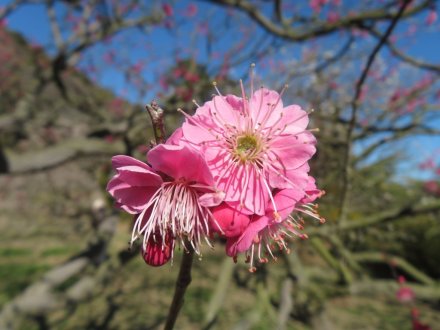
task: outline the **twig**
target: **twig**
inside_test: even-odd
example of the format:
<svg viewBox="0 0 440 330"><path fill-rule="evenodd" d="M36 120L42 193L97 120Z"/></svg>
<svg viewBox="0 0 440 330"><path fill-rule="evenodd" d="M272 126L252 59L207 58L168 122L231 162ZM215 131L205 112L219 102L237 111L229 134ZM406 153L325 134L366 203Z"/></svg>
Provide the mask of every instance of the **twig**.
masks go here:
<svg viewBox="0 0 440 330"><path fill-rule="evenodd" d="M344 283L349 284L354 280L351 273L343 263L334 258L328 250L323 243L321 239L315 237L309 241L318 253L327 263L331 267L338 272L341 279Z"/></svg>
<svg viewBox="0 0 440 330"><path fill-rule="evenodd" d="M424 61L411 57L407 55L396 47L392 42L386 41L386 45L390 51L393 55L399 58L403 61L413 66L418 67L422 69L429 70L440 74L440 66L433 63L424 62ZM367 30L371 35L378 39L381 38L381 33L373 28L366 26L362 27Z"/></svg>
<svg viewBox="0 0 440 330"><path fill-rule="evenodd" d="M173 329L177 318L184 301L184 296L187 288L191 282L191 269L193 260L194 252L191 248L190 250L184 252L183 255L177 280L176 282L176 286L172 302L169 311L166 323L164 329L169 330Z"/></svg>
<svg viewBox="0 0 440 330"><path fill-rule="evenodd" d="M342 189L340 203L340 208L339 223L342 223L346 218L347 208L348 204L349 184L350 166L352 143L352 137L356 122L357 122L357 113L360 97L362 92L362 88L366 80L369 71L377 55L382 47L386 42L396 25L398 21L411 1L409 0L405 0L398 12L393 18L393 19L386 31L375 47L370 55L358 81L355 88L355 95L351 103L352 112L351 113L351 117L348 125L346 137L346 148L343 161L343 170Z"/></svg>
<svg viewBox="0 0 440 330"><path fill-rule="evenodd" d="M357 261L362 262L371 262L388 263L400 268L416 280L423 284L428 285L432 285L436 284L436 281L416 268L416 267L404 259L399 257L377 252L360 252L352 255Z"/></svg>
<svg viewBox="0 0 440 330"><path fill-rule="evenodd" d="M260 10L251 1L239 0L208 0L208 2L219 5L234 7L245 13L265 30L270 33L286 40L299 42L308 40L315 37L324 36L335 32L341 30L357 27L364 22L379 22L385 20L392 20L396 22L401 17L408 17L413 15L428 7L431 2L430 0L426 0L414 6L403 14L403 11L396 14L392 13L386 8L372 9L352 15L347 15L334 22L323 21L314 22L310 19L304 23L309 23L310 27L301 26L295 27L279 24L278 19L276 21L272 20ZM405 1L402 7L404 10L411 1Z"/></svg>
<svg viewBox="0 0 440 330"><path fill-rule="evenodd" d="M354 283L350 288L350 293L353 295L357 295L370 296L377 297L378 295L387 297L394 300L396 293L399 288L399 284L394 280L376 280L374 281L367 280L363 281L358 281ZM413 290L418 301L419 300L435 303L440 299L440 285L431 285L407 283L405 285Z"/></svg>
<svg viewBox="0 0 440 330"><path fill-rule="evenodd" d="M164 117L164 112L158 105L154 100L151 104L145 106L149 114L152 123L154 135L156 143L156 144L163 143L165 140L165 135L164 120L163 115Z"/></svg>

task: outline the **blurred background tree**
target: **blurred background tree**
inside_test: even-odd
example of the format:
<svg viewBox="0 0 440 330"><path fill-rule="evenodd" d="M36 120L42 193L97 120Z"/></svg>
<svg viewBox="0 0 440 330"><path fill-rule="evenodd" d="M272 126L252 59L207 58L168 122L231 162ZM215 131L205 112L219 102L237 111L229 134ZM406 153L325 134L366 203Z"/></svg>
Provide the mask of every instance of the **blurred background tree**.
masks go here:
<svg viewBox="0 0 440 330"><path fill-rule="evenodd" d="M328 224L305 223L309 240L292 243L292 254L278 256L278 262L260 266L257 274L249 274L245 264L225 258L221 241L194 266L193 281L177 324L179 328L258 329L396 329L420 329L439 326L440 260L439 112L440 84L438 1L352 1L348 0L272 1L219 0L215 1L114 1L17 0L0 2L0 60L0 187L0 329L131 329L160 328L165 320L178 267L165 266L158 269L145 266L137 251L128 251L127 243L133 220L115 211L104 189L110 175L110 156L121 153L143 158L153 134L143 106L155 98L166 111L168 134L183 121L176 108L194 111L193 99L202 104L213 92L213 80L224 94L238 90L238 79L248 82L249 64L256 63L258 84L280 89L286 83L290 85L283 97L284 103L296 103L313 110L312 127L320 127L318 151L311 167L320 187L327 192L319 207Z"/></svg>

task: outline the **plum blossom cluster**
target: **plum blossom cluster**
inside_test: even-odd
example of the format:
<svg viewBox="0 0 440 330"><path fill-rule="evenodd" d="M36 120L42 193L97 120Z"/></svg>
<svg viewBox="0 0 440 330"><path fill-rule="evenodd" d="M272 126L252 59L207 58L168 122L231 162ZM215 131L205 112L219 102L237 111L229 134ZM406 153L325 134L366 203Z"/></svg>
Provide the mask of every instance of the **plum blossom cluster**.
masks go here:
<svg viewBox="0 0 440 330"><path fill-rule="evenodd" d="M303 231L304 215L324 222L319 215L314 201L324 193L316 187L314 178L309 175L309 161L316 151L316 140L308 126L310 114L297 105L284 106L281 98L285 89L280 93L262 87L254 92L252 82L250 96L246 96L243 85L241 96L223 95L216 89L218 94L197 109L193 117L184 113L185 121L166 142L155 147L148 152L146 163L127 156L115 156L112 161L116 174L109 182L107 189L114 198L118 207L135 216L131 243L140 240L143 258L148 265L159 266L173 258L173 252L176 245L201 255L201 246L203 242L212 247L212 240L216 235L226 239L226 254L236 261L239 254L244 254L250 271L255 271L257 262L264 263L270 258L275 259L279 250L289 251L287 239L295 237L308 238Z"/></svg>

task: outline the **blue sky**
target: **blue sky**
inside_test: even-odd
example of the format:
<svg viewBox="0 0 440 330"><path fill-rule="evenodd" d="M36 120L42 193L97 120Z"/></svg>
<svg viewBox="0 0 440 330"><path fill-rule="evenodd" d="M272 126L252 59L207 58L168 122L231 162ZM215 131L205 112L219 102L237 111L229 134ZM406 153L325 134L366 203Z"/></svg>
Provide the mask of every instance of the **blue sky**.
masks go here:
<svg viewBox="0 0 440 330"><path fill-rule="evenodd" d="M186 45L189 50L195 54L200 62L208 62L206 37L193 33L195 25L188 21L181 25L181 29L177 32L162 28L155 28L153 33L147 36L134 31L127 32L119 37L125 38L128 33L133 41L146 47L133 47L123 55L132 62L143 61L147 63L143 74L146 81L153 84L156 77L153 70L170 65L176 53L181 52L180 57L186 57L188 52L182 45ZM21 32L28 39L44 46L50 51L51 33L46 14L42 6L29 4L24 6L8 17L8 27L13 30ZM410 177L427 178L430 174L418 170L416 164L433 155L438 159L438 151L440 147L440 138L431 136L407 139L396 145L404 150L414 149L414 153L410 151L406 160L400 163L399 170L399 177ZM412 56L433 63L440 64L440 31L438 22L432 26L424 29L424 33L417 33L417 37L400 37L397 46ZM142 99L127 86L122 73L116 69L107 67L98 78L97 82L134 102L145 102L154 97L153 91ZM211 29L226 23L228 18L224 11L217 7L194 1L198 8L198 14L192 19L196 22L207 22ZM212 46L220 52L225 48L238 41L239 34L229 33L224 35L220 33L214 36L219 41ZM399 24L395 32L397 36L403 36L410 30L413 23L419 24L426 20L426 12L412 22L405 24ZM229 73L236 78L241 77L251 63L245 62L234 68ZM337 49L334 45L340 43L338 34L328 38L322 39L322 43L330 48ZM301 47L293 45L287 45L285 51L291 58L299 57ZM96 57L94 61L99 62L105 48L99 46L89 51L91 58ZM174 9L175 13L182 13L192 1L185 1L178 2ZM260 37L264 35L260 29L255 29L254 34L254 40L258 41ZM210 66L221 65L222 57L209 61ZM272 54L273 60L279 60L283 58L284 54ZM0 0L0 6L5 6L10 1ZM259 69L260 75L265 75L264 69ZM185 17L181 16L179 21L184 21ZM440 119L434 122L440 126ZM352 1L342 1L348 5ZM383 56L387 56L387 52L383 51ZM154 61L150 70L150 61ZM364 146L358 145L359 151ZM243 22L247 22L243 15ZM384 153L390 151L385 148Z"/></svg>

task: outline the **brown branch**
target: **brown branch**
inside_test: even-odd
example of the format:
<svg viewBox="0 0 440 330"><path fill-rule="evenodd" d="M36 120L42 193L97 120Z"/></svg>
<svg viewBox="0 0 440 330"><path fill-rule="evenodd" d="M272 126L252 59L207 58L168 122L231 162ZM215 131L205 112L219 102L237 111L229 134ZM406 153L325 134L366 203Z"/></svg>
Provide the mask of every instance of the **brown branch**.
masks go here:
<svg viewBox="0 0 440 330"><path fill-rule="evenodd" d="M327 35L339 30L346 29L352 27L357 27L365 22L389 20L396 20L396 17L408 17L413 15L428 7L432 0L426 0L403 13L393 13L383 8L370 10L357 14L350 15L342 18L335 22L320 21L316 22L310 20L309 23L314 23L313 28L307 28L303 26L299 28L293 28L289 26L279 25L268 18L250 2L243 0L210 0L211 3L234 7L246 13L251 18L267 31L281 38L292 41L304 41L315 37Z"/></svg>
<svg viewBox="0 0 440 330"><path fill-rule="evenodd" d="M440 130L435 129L423 126L419 126L414 124L392 130L384 130L384 132L391 132L396 134L387 136L373 143L367 147L363 149L361 153L354 158L354 162L357 163L365 159L369 156L379 148L389 143L395 142L399 140L408 137L411 133L411 136L432 135L440 135ZM358 140L359 138L357 137L353 140ZM380 132L381 130L376 131Z"/></svg>
<svg viewBox="0 0 440 330"><path fill-rule="evenodd" d="M193 260L194 252L191 248L189 251L184 251L177 280L174 294L164 329L167 330L171 330L173 329L179 313L182 306L184 302L184 296L187 288L191 282L191 269Z"/></svg>
<svg viewBox="0 0 440 330"><path fill-rule="evenodd" d="M345 221L348 205L348 196L350 188L349 186L350 166L352 147L352 137L357 119L357 113L359 100L362 90L363 85L365 82L369 71L377 55L393 31L398 21L402 16L410 2L410 0L405 0L397 13L393 18L385 33L377 44L368 58L365 66L361 74L360 78L357 82L355 88L355 94L352 100L351 105L352 111L346 135L346 148L343 159L343 168L342 189L339 207L340 213L339 218L339 222Z"/></svg>
<svg viewBox="0 0 440 330"><path fill-rule="evenodd" d="M7 5L2 8L2 11L0 11L0 20L2 20L4 19L10 14L17 9L18 6L29 3L38 3L38 0L17 0L15 1L9 2Z"/></svg>
<svg viewBox="0 0 440 330"><path fill-rule="evenodd" d="M9 174L19 174L36 172L56 167L74 159L87 156L108 155L113 155L117 153L121 153L124 149L122 142L118 141L111 143L95 138L79 138L65 141L51 147L47 147L43 150L30 152L23 154L18 154L10 152L5 152L9 167Z"/></svg>
<svg viewBox="0 0 440 330"><path fill-rule="evenodd" d="M350 36L347 41L347 42L343 44L343 45L339 51L337 51L335 55L327 59L310 69L306 69L302 71L295 71L288 75L287 81L289 81L293 78L295 77L306 76L313 73L317 73L317 74L324 70L332 64L336 62L344 56L350 49L354 41L354 40L353 36Z"/></svg>
<svg viewBox="0 0 440 330"><path fill-rule="evenodd" d="M54 7L54 1L52 0L48 0L47 3L47 7L46 9L49 20L51 30L52 34L57 50L60 52L63 50L64 46L64 42L62 36L60 27L58 23Z"/></svg>
<svg viewBox="0 0 440 330"><path fill-rule="evenodd" d="M387 40L386 45L387 47L393 55L405 62L411 65L419 68L428 70L433 71L440 74L440 65L425 62L407 55L401 51L391 42ZM378 31L371 27L363 26L363 28L369 32L372 36L378 39L382 39L382 34Z"/></svg>
<svg viewBox="0 0 440 330"><path fill-rule="evenodd" d="M157 144L166 142L165 141L165 137L164 116L164 110L159 107L157 103L154 101L150 104L146 105L146 108L150 117L151 123L152 123L155 140L156 145Z"/></svg>
<svg viewBox="0 0 440 330"><path fill-rule="evenodd" d="M394 266L399 268L408 274L413 278L423 284L430 285L436 284L436 281L431 278L419 270L413 265L404 259L399 257L377 252L360 252L352 255L355 260L359 262L376 262L390 264Z"/></svg>
<svg viewBox="0 0 440 330"><path fill-rule="evenodd" d="M353 283L350 288L350 293L354 295L358 295L371 296L377 297L377 295L386 296L390 299L395 300L396 294L400 286L395 280L377 280L373 281L362 281ZM437 303L440 298L440 286L436 285L424 285L418 284L406 283L405 286L411 288L415 294L417 300L420 300Z"/></svg>
<svg viewBox="0 0 440 330"><path fill-rule="evenodd" d="M411 205L403 207L395 208L361 220L346 222L341 225L339 229L344 231L360 229L369 227L375 225L377 225L392 221L399 219L403 217L414 216L418 215L427 214L440 211L440 201L436 201L428 204L422 205Z"/></svg>

